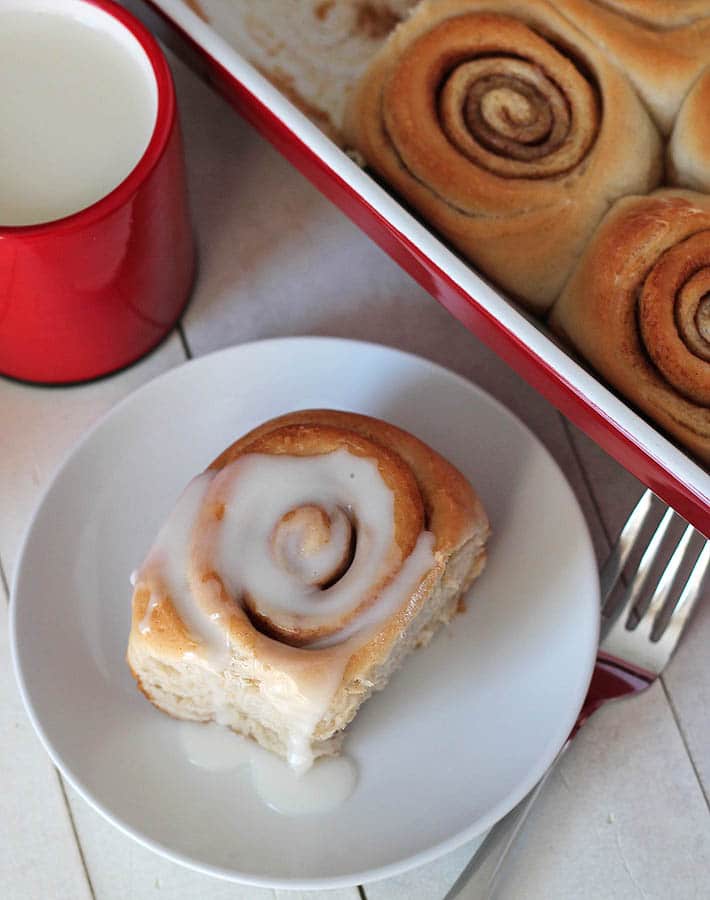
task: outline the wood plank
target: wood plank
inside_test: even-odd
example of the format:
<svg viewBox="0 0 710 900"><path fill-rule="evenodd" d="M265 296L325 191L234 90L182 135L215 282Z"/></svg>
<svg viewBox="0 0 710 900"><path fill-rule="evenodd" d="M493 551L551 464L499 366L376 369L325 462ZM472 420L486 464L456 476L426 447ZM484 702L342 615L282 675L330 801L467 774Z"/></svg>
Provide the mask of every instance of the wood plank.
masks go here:
<svg viewBox="0 0 710 900"><path fill-rule="evenodd" d="M676 653L662 677L675 715L707 800L710 802L710 668L709 662L710 632L710 578L707 578L704 595Z"/></svg>
<svg viewBox="0 0 710 900"><path fill-rule="evenodd" d="M607 454L582 432L569 423L569 430L572 440L589 482L593 487L596 503L601 515L609 540L613 543L621 530L628 516L646 487Z"/></svg>
<svg viewBox="0 0 710 900"><path fill-rule="evenodd" d="M58 775L35 734L23 708L11 668L9 645L7 607L4 589L0 584L0 707L3 711L3 726L0 730L0 771L2 779L2 814L0 818L0 882L3 900L91 900L92 896L75 837Z"/></svg>
<svg viewBox="0 0 710 900"><path fill-rule="evenodd" d="M585 726L540 797L504 871L497 895L498 900L553 900L613 898L617 900L699 900L707 896L707 874L710 870L710 816L659 682L642 695L605 707Z"/></svg>

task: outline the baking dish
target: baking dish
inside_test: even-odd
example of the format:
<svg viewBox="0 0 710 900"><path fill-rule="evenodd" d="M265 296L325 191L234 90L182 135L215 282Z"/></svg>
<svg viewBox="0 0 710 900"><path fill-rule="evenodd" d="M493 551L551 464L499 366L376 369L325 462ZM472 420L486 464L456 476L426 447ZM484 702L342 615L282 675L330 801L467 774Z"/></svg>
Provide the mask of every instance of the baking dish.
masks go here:
<svg viewBox="0 0 710 900"><path fill-rule="evenodd" d="M145 20L174 51L221 92L232 105L298 169L477 337L489 346L521 376L607 452L706 535L710 536L710 475L688 455L632 409L570 355L535 321L495 289L365 172L182 0L131 0L125 4Z"/></svg>

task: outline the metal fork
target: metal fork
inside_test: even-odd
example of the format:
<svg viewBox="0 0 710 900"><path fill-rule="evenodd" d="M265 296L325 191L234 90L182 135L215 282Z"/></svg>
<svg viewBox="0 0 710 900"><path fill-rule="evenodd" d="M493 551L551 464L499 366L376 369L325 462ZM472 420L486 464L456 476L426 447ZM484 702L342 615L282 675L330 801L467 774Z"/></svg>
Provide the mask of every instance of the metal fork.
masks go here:
<svg viewBox="0 0 710 900"><path fill-rule="evenodd" d="M654 494L646 490L630 515L600 573L602 618L598 656L587 696L572 733L541 780L530 794L493 827L443 900L487 900L491 897L504 862L548 778L575 735L590 715L606 702L643 691L652 684L671 658L701 593L704 577L710 565L710 541L705 541L681 590L673 591L695 532L688 524L649 596L646 587L651 574L657 567L675 513L668 508L645 548L624 592L615 590L632 553L637 546L654 504Z"/></svg>

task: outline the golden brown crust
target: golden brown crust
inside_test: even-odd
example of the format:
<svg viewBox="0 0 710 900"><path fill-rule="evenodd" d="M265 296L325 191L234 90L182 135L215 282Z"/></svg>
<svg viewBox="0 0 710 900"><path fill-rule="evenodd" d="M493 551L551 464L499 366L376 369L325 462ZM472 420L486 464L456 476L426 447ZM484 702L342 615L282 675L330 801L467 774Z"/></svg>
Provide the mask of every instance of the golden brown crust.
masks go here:
<svg viewBox="0 0 710 900"><path fill-rule="evenodd" d="M687 95L676 118L668 149L667 179L669 184L701 191L710 192L710 66L704 70ZM707 54L710 60L710 47Z"/></svg>
<svg viewBox="0 0 710 900"><path fill-rule="evenodd" d="M614 199L628 192L645 192L658 184L662 171L660 138L629 83L598 49L546 0L427 0L390 36L352 95L346 118L347 142L362 155L367 163L488 276L535 311L542 312L554 301L596 224ZM461 119L461 81L467 91L476 91L476 78L487 88L476 97L480 116ZM549 132L535 120L531 110L541 108L552 116ZM544 156L537 152L553 133L558 135ZM507 149L513 142L517 148L512 157ZM558 129L556 119L568 117Z"/></svg>
<svg viewBox="0 0 710 900"><path fill-rule="evenodd" d="M428 599L444 570L447 558L438 562L421 584L418 593L393 616L384 625L376 636L369 642L358 649L350 659L343 675L343 684L356 680L381 665L387 658L392 647L406 630ZM482 546L476 559L477 567L464 586L464 591L480 573L485 565L487 554L484 546L489 534L489 527L487 519L481 509L482 516L478 521L477 526Z"/></svg>
<svg viewBox="0 0 710 900"><path fill-rule="evenodd" d="M627 74L664 133L668 134L684 96L700 72L710 61L710 8L705 0L691 0L675 3L661 0L551 0L556 7L591 38Z"/></svg>
<svg viewBox="0 0 710 900"><path fill-rule="evenodd" d="M132 617L131 640L142 641L141 625L150 618L150 642L155 640L170 646L172 657L181 658L185 653L197 651L198 645L179 616L172 602L162 589L162 581L148 574L144 581L135 588L132 601ZM149 610L149 606L152 597L155 597L154 604Z"/></svg>
<svg viewBox="0 0 710 900"><path fill-rule="evenodd" d="M710 462L710 335L704 313L710 288L710 196L679 190L663 190L646 197L628 197L618 202L602 222L563 293L551 312L550 324L616 388L706 463Z"/></svg>

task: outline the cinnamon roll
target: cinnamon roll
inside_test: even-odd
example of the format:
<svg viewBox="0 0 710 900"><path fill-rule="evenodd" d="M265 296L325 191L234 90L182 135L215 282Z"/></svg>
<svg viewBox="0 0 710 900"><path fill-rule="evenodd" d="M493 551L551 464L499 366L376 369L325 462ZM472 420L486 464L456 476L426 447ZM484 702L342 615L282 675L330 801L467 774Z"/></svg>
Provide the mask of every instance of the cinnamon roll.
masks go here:
<svg viewBox="0 0 710 900"><path fill-rule="evenodd" d="M410 434L379 420L341 411L298 411L266 423L235 442L186 488L135 578L127 659L141 690L157 707L179 718L221 722L286 758L295 769L305 770L318 755L337 752L342 731L373 691L382 688L409 650L426 643L439 625L452 617L463 593L483 568L489 525L479 500L465 478L439 455Z"/></svg>
<svg viewBox="0 0 710 900"><path fill-rule="evenodd" d="M612 200L624 194L646 192L659 183L662 166L661 139L632 87L611 62L546 0L426 0L390 36L353 92L346 117L346 137L365 162L488 276L534 311L544 312L559 293L588 238Z"/></svg>
<svg viewBox="0 0 710 900"><path fill-rule="evenodd" d="M710 62L710 4L704 0L569 0L551 0L554 5L587 35L626 73L664 134L669 134L676 114L686 93L703 68Z"/></svg>
<svg viewBox="0 0 710 900"><path fill-rule="evenodd" d="M675 122L668 148L668 160L667 171L669 184L706 192L710 192L710 67L708 67L697 80L684 100ZM710 46L707 56L710 62Z"/></svg>
<svg viewBox="0 0 710 900"><path fill-rule="evenodd" d="M617 389L706 463L710 463L710 196L682 190L663 190L646 197L629 197L618 202L605 217L549 318L551 326Z"/></svg>

